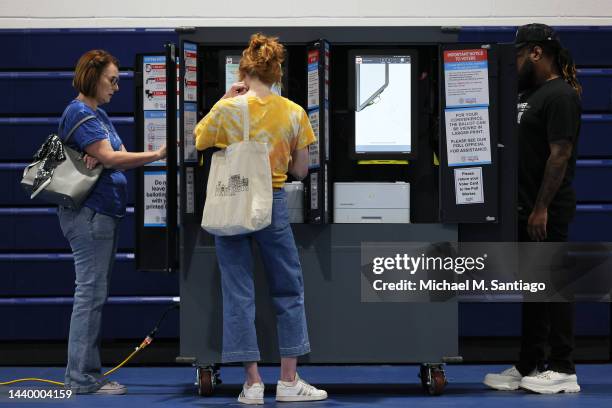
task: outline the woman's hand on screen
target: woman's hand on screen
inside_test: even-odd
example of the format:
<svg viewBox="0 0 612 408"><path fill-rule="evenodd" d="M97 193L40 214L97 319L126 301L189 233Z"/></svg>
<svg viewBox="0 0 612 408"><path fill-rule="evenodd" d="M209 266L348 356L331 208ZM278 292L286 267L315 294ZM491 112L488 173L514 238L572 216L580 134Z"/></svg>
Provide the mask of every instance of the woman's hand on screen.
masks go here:
<svg viewBox="0 0 612 408"><path fill-rule="evenodd" d="M166 148L166 144L165 144L157 150L158 158L158 160L162 160L166 158L167 154Z"/></svg>

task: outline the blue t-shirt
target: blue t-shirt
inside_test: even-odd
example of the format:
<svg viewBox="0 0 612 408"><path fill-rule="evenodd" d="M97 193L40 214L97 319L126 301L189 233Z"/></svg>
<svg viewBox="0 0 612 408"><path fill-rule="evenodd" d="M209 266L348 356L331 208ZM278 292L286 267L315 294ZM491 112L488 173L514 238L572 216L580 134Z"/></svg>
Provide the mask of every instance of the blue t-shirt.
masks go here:
<svg viewBox="0 0 612 408"><path fill-rule="evenodd" d="M93 114L96 118L87 121L80 125L72 135L68 142L68 146L84 153L86 147L93 143L101 140L108 139L114 151L120 151L123 143L105 111L100 108L94 110L81 101L75 99L66 108L60 120L59 135L63 141L70 130L82 119ZM126 212L127 190L127 180L122 170L104 169L101 174L96 184L83 204L95 211L110 216L119 218L124 216Z"/></svg>

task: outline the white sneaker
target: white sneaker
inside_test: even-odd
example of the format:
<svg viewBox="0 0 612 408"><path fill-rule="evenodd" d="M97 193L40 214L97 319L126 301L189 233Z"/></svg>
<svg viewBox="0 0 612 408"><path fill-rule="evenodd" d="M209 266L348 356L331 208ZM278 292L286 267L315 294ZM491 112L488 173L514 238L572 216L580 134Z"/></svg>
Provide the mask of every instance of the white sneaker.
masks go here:
<svg viewBox="0 0 612 408"><path fill-rule="evenodd" d="M505 370L500 373L490 373L485 376L483 383L489 387L497 390L508 391L517 390L521 383L521 381L524 377L520 373L514 365L510 368ZM527 376L533 376L539 373L536 369Z"/></svg>
<svg viewBox="0 0 612 408"><path fill-rule="evenodd" d="M580 391L580 387L577 382L577 376L574 374L559 373L554 371L549 370L532 377L524 377L520 383L520 387L527 390L542 394L552 394L561 392L572 393L576 393Z"/></svg>
<svg viewBox="0 0 612 408"><path fill-rule="evenodd" d="M277 382L276 397L276 401L283 402L314 401L323 400L327 398L327 392L323 390L318 389L301 379L296 372L296 379L293 383L289 382L279 381Z"/></svg>
<svg viewBox="0 0 612 408"><path fill-rule="evenodd" d="M119 383L114 381L110 381L102 386L102 387L95 392L95 394L118 395L122 395L127 393L127 387Z"/></svg>
<svg viewBox="0 0 612 408"><path fill-rule="evenodd" d="M241 392L238 398L238 402L245 404L264 404L264 390L265 388L263 383L259 382L260 383L253 383L250 387L245 383Z"/></svg>

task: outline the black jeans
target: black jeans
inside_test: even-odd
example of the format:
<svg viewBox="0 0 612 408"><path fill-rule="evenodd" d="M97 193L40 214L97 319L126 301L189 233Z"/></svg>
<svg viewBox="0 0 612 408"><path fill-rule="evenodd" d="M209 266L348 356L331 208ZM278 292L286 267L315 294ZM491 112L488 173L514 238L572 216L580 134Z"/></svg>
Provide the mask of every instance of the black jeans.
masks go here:
<svg viewBox="0 0 612 408"><path fill-rule="evenodd" d="M575 304L570 302L560 303L547 303L525 302L522 306L522 330L521 349L517 369L523 375L527 375L537 367L541 372L546 369L569 374L575 374L575 368L572 356L574 345ZM549 220L547 227L547 242L566 242L568 237L568 222L556 222ZM520 242L532 242L527 233L527 220L519 218L518 225L519 229L518 233ZM546 359L546 352L547 346L551 347L548 359Z"/></svg>

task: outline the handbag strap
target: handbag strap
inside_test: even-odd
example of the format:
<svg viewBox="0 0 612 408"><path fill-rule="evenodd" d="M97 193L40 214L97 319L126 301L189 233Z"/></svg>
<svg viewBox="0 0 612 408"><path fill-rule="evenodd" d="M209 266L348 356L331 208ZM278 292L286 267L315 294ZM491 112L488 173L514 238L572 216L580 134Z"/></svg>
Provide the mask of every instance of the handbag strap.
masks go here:
<svg viewBox="0 0 612 408"><path fill-rule="evenodd" d="M248 105L248 99L246 95L241 95L239 96L241 111L242 109L243 121L243 141L249 141L250 120L249 116Z"/></svg>
<svg viewBox="0 0 612 408"><path fill-rule="evenodd" d="M68 142L73 134L79 126L88 121L97 117L94 115L90 115L86 117L85 117L75 124L63 141L64 143L68 143Z"/></svg>

